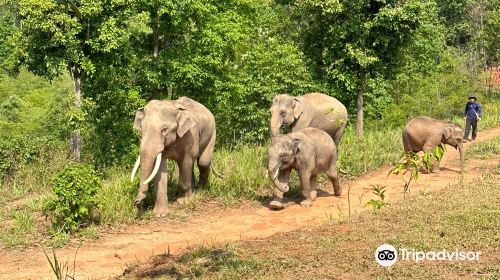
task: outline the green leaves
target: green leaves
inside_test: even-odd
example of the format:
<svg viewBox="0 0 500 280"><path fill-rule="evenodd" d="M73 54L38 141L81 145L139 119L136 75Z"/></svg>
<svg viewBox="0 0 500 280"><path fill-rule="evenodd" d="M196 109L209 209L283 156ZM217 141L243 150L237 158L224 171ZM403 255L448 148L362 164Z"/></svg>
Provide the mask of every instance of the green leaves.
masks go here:
<svg viewBox="0 0 500 280"><path fill-rule="evenodd" d="M375 209L380 209L387 205L388 203L385 202L385 198L386 186L376 185L372 185L372 193L378 197L380 199L371 199L365 204L371 206Z"/></svg>
<svg viewBox="0 0 500 280"><path fill-rule="evenodd" d="M446 151L446 147L445 144L441 143L440 143L432 153L433 157L440 163Z"/></svg>
<svg viewBox="0 0 500 280"><path fill-rule="evenodd" d="M100 179L92 167L88 165L78 164L73 163L67 166L54 177L53 182L53 192L55 198L48 201L44 210L47 215L51 216L54 229L66 232L75 231L92 218L92 210L96 208L98 204L96 197L97 191L102 187Z"/></svg>
<svg viewBox="0 0 500 280"><path fill-rule="evenodd" d="M423 169L430 172L434 165L439 163L444 155L446 150L444 144L440 143L432 152L425 152L421 157L416 153L412 152L408 152L404 153L400 159L392 169L388 171L388 176L392 174L396 175L403 174L403 175L410 171L410 175L408 180L403 179L405 183L404 186L404 193L409 192L409 187L412 180L417 180L421 169Z"/></svg>

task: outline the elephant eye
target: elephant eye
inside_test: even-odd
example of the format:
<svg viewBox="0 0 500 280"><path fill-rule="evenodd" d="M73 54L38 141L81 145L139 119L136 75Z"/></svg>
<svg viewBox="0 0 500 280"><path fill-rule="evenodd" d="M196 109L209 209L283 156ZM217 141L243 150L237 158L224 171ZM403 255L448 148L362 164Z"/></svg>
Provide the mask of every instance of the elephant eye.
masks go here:
<svg viewBox="0 0 500 280"><path fill-rule="evenodd" d="M167 132L167 127L165 126L163 126L161 130L162 134L163 133Z"/></svg>
<svg viewBox="0 0 500 280"><path fill-rule="evenodd" d="M281 111L280 114L282 117L285 117L286 113L285 111Z"/></svg>
<svg viewBox="0 0 500 280"><path fill-rule="evenodd" d="M286 156L283 152L281 155L280 153L280 158L283 159L285 159Z"/></svg>

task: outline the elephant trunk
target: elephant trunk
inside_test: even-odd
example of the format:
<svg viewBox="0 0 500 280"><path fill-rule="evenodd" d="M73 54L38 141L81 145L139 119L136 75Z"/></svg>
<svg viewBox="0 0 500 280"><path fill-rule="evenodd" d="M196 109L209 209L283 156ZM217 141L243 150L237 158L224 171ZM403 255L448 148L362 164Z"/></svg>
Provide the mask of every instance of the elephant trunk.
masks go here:
<svg viewBox="0 0 500 280"><path fill-rule="evenodd" d="M280 133L280 131L279 131L282 124L282 119L278 111L276 110L272 110L272 114L270 123L271 135L273 137L278 136Z"/></svg>
<svg viewBox="0 0 500 280"><path fill-rule="evenodd" d="M140 161L140 184L139 191L135 200L135 204L139 204L146 196L149 181L156 175L154 171L159 167L158 163L158 157L161 161L161 153L157 154L152 154L142 151L141 150ZM158 167L154 168L153 166L158 166ZM156 156L156 161L155 159Z"/></svg>
<svg viewBox="0 0 500 280"><path fill-rule="evenodd" d="M461 143L459 143L458 148L460 156L460 169L462 173L464 169L464 159L463 144Z"/></svg>
<svg viewBox="0 0 500 280"><path fill-rule="evenodd" d="M269 177L273 183L275 187L279 189L282 192L288 192L289 188L288 183L286 182L282 182L279 180L279 176L280 166L276 166L278 167L270 168L268 169L268 173Z"/></svg>

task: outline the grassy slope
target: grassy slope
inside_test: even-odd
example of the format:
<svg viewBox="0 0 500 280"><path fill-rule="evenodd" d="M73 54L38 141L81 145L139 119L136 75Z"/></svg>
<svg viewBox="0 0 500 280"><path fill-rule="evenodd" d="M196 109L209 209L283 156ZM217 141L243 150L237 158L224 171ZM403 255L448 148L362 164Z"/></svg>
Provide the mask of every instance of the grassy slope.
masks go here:
<svg viewBox="0 0 500 280"><path fill-rule="evenodd" d="M329 222L318 228L306 228L295 232L280 234L264 240L252 241L229 245L197 248L179 257L165 255L155 256L149 263L128 269L122 279L182 279L189 278L212 279L323 279L327 278L352 279L471 279L500 279L500 230L500 163L484 171L482 177L465 186L453 185L434 193L423 193L378 211L364 212L356 220L349 222ZM438 262L426 263L400 262L386 270L374 262L374 251L381 243L389 243L397 248L404 247L425 251L448 249L453 252L456 248L466 251L481 251L481 262ZM499 152L500 137L486 143L476 145L469 154L469 158L482 158L494 156Z"/></svg>

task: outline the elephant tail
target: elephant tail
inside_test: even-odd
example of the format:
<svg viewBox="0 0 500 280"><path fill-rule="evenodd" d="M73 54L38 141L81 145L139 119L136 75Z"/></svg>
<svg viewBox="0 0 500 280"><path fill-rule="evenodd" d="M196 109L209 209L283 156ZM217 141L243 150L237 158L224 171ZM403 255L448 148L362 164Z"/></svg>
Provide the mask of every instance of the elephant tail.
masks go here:
<svg viewBox="0 0 500 280"><path fill-rule="evenodd" d="M211 165L211 169L214 174L219 178L223 178L225 177L212 166L214 165Z"/></svg>

